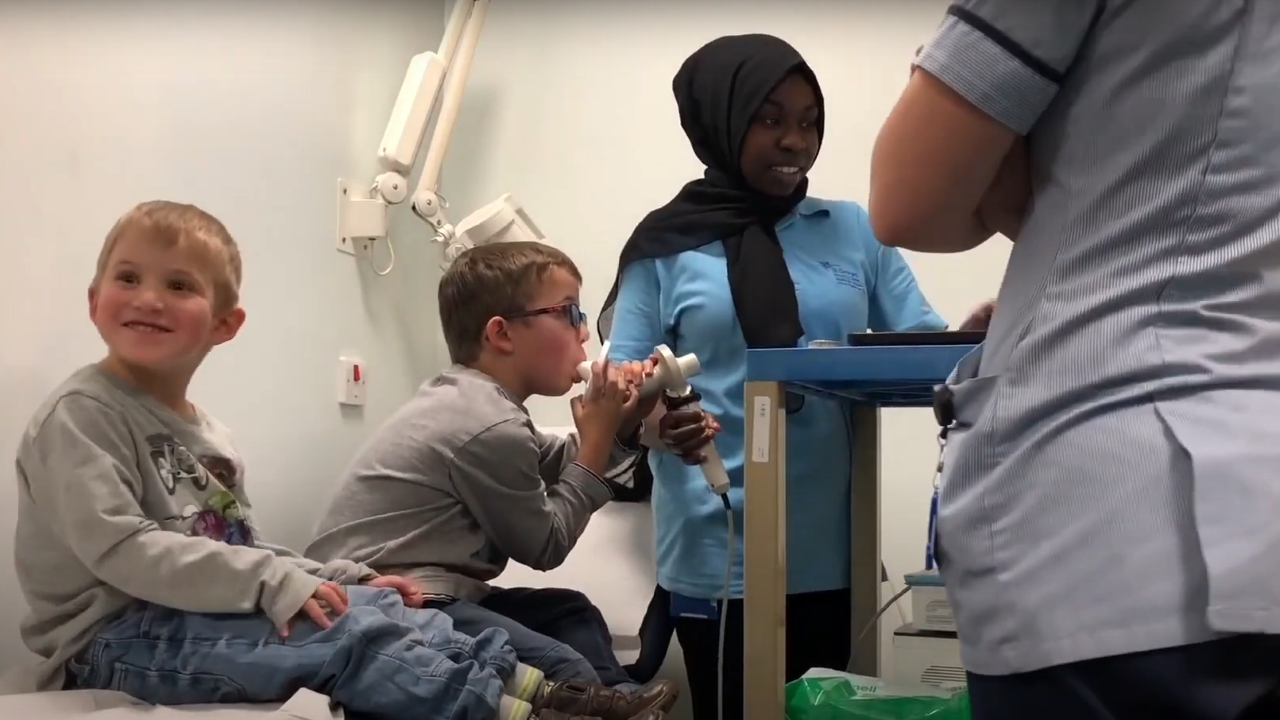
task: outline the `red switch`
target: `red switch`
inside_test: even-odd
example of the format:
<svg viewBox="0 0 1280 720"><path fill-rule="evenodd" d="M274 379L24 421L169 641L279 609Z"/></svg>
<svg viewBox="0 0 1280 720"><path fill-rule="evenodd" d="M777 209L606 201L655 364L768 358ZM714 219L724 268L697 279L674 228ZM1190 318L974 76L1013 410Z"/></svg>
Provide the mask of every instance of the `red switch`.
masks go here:
<svg viewBox="0 0 1280 720"><path fill-rule="evenodd" d="M356 363L353 367L353 382L357 383L361 382L361 373L360 366Z"/></svg>

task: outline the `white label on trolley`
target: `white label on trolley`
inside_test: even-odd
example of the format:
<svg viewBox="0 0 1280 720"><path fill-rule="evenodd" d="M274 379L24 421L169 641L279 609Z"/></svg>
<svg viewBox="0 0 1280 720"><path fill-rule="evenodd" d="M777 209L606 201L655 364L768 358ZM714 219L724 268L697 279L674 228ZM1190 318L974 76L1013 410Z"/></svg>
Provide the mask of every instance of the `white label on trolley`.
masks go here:
<svg viewBox="0 0 1280 720"><path fill-rule="evenodd" d="M758 463L768 463L770 454L771 426L771 398L767 396L758 396L754 398L753 409L752 451L751 456L752 461Z"/></svg>

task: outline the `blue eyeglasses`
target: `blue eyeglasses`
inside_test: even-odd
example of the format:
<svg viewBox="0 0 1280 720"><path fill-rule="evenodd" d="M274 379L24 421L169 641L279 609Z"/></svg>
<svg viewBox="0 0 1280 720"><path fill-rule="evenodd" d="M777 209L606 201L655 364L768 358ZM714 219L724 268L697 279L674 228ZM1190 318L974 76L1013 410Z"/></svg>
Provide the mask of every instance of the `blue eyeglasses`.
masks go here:
<svg viewBox="0 0 1280 720"><path fill-rule="evenodd" d="M559 315L565 318L573 328L577 329L586 322L587 316L581 309L577 303L563 303L524 311L505 316L509 319L532 317L542 315Z"/></svg>

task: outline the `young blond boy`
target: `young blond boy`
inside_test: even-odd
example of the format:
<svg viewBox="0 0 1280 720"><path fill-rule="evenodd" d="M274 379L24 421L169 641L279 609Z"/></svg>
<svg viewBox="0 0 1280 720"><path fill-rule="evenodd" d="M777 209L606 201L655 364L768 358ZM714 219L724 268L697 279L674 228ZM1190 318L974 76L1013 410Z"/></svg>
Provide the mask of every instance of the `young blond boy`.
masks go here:
<svg viewBox="0 0 1280 720"><path fill-rule="evenodd" d="M73 373L38 410L18 450L19 506L15 550L19 583L31 608L20 625L25 644L43 658L40 687L115 689L156 704L279 702L305 687L328 695L352 713L385 719L460 718L503 720L564 718L549 702L541 672L519 663L501 630L470 637L454 632L447 616L420 607L423 597L406 581L340 558L324 566L262 541L253 522L241 462L224 428L188 400L186 389L209 350L234 338L246 318L237 301L242 267L236 244L221 222L195 206L159 201L139 205L120 218L106 238L89 292L89 313L107 347L106 359Z"/></svg>
<svg viewBox="0 0 1280 720"><path fill-rule="evenodd" d="M418 394L380 428L355 458L305 554L316 560L350 558L414 581L427 597L429 607L440 607L463 633L478 633L497 626L506 631L521 660L537 664L551 678L603 683L616 691L596 693L583 704L620 708L671 707L677 687L665 681L638 688L617 661L602 614L582 593L564 589L492 588L510 559L540 571L559 567L576 544L592 515L613 498L604 475L619 463L632 462L639 451L640 420L652 410L656 398L641 403L628 387L647 371L640 363L595 365L593 380L570 404L578 434L566 439L539 433L523 404L531 396L563 396L576 384L590 331L578 303L582 275L565 253L541 243L515 242L476 247L460 255L440 281L438 296L441 323L453 366L421 387ZM556 685L556 692L581 697L591 694L571 683Z"/></svg>

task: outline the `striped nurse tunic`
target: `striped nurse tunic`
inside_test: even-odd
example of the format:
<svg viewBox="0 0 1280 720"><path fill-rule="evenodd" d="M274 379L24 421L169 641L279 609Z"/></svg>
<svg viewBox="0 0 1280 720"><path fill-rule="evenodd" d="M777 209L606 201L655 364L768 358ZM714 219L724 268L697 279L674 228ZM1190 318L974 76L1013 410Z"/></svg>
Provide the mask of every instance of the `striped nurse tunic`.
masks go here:
<svg viewBox="0 0 1280 720"><path fill-rule="evenodd" d="M951 7L918 64L993 118L1028 138L1034 199L1005 272L986 346L962 363L953 384L957 421L946 463L938 522L939 563L955 608L967 670L999 676L1095 658L1184 645L1232 633L1280 633L1280 329L1280 0L966 0Z"/></svg>

